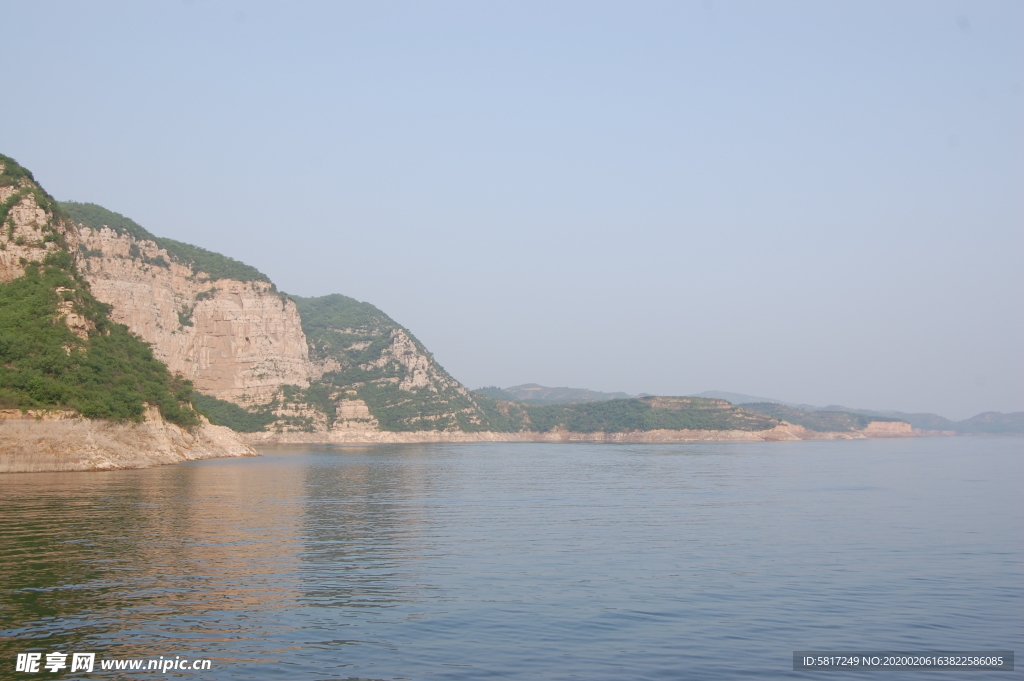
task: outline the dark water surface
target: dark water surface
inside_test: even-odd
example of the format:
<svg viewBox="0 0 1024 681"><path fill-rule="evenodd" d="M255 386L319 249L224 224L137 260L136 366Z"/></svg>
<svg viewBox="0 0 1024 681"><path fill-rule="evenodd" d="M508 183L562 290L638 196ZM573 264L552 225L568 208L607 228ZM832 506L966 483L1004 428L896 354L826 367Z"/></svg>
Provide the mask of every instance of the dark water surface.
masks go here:
<svg viewBox="0 0 1024 681"><path fill-rule="evenodd" d="M931 439L747 444L639 445L488 444L266 449L262 458L216 460L137 471L0 476L0 678L118 678L116 672L13 674L16 652L95 651L101 657L212 657L213 670L179 675L199 679L509 679L964 678L1020 678L1022 672L795 673L791 670L793 650L1024 649L1024 473L1024 438Z"/></svg>

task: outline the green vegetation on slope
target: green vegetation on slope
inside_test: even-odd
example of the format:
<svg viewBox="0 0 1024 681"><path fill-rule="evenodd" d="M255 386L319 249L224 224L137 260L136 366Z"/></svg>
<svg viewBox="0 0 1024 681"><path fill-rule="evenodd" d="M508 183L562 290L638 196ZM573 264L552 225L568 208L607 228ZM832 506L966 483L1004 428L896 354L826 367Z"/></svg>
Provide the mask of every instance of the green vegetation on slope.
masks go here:
<svg viewBox="0 0 1024 681"><path fill-rule="evenodd" d="M776 403L746 403L742 407L747 410L756 412L819 432L837 432L861 430L873 421L897 421L900 419L878 416L871 416L859 413L836 411L804 411Z"/></svg>
<svg viewBox="0 0 1024 681"><path fill-rule="evenodd" d="M910 423L913 428L924 431L932 431L949 432L966 435L1024 434L1024 412L1007 413L993 412L986 412L961 421L954 421L932 413L908 413L891 411L881 412L866 410L846 410L853 413L871 416L875 420L890 420L894 419ZM823 411L840 410L832 407L826 407Z"/></svg>
<svg viewBox="0 0 1024 681"><path fill-rule="evenodd" d="M763 415L751 413L720 400L693 398L637 398L582 402L574 404L534 404L504 399L506 392L495 388L468 393L438 365L415 338L376 307L341 295L314 298L291 297L297 305L314 360L338 362L338 368L325 374L319 385L327 388L327 400L354 398L363 399L382 429L394 431L433 430L493 431L500 432L567 430L579 432L618 432L659 429L761 430L773 427L779 421ZM411 370L395 353L394 341L399 333L406 335L414 347L404 351L427 358L432 374L425 386L412 387L408 381Z"/></svg>
<svg viewBox="0 0 1024 681"><path fill-rule="evenodd" d="M382 429L392 431L437 430L457 429L468 431L492 430L494 426L486 409L435 362L430 354L414 336L373 305L335 294L316 298L291 297L296 303L310 348L311 359L338 362L339 368L324 375L319 385L326 386L329 399L357 398L364 400ZM425 380L414 386L409 381L411 373L407 356L394 356L395 344L403 335L413 344L409 354L426 357L427 364ZM501 412L495 407L490 410L498 418Z"/></svg>
<svg viewBox="0 0 1024 681"><path fill-rule="evenodd" d="M519 401L515 395L497 386L486 386L472 391L479 396L484 396L493 400L499 400L511 402Z"/></svg>
<svg viewBox="0 0 1024 681"><path fill-rule="evenodd" d="M165 365L155 359L149 346L131 334L125 326L111 322L106 315L107 308L93 298L84 283L75 273L70 255L65 252L49 254L43 264L29 264L24 276L0 285L0 406L8 408L65 408L75 410L89 418L142 420L146 403L158 406L164 419L185 426L197 425L197 415L187 404L192 391L192 385L179 377L171 377ZM95 326L84 340L75 335L59 317L59 305L64 301L72 302L75 311Z"/></svg>
<svg viewBox="0 0 1024 681"><path fill-rule="evenodd" d="M274 422L276 418L269 409L249 410L230 402L197 392L192 394L192 404L197 411L207 417L212 424L226 426L238 432L255 432L263 430L266 426Z"/></svg>
<svg viewBox="0 0 1024 681"><path fill-rule="evenodd" d="M375 330L388 330L401 327L390 317L370 303L361 302L340 294L325 295L327 296L305 298L297 296L289 296L295 301L300 313L304 330L308 335L312 333L322 338L326 343L337 341L329 332L348 330L364 335Z"/></svg>
<svg viewBox="0 0 1024 681"><path fill-rule="evenodd" d="M1024 412L1005 413L995 412L986 412L954 424L959 432L969 434L1024 434Z"/></svg>
<svg viewBox="0 0 1024 681"><path fill-rule="evenodd" d="M25 274L0 286L0 407L27 409L57 408L75 410L85 417L141 421L147 404L158 406L164 419L188 427L199 423L197 413L187 404L193 388L188 381L170 375L165 365L155 359L148 345L108 318L109 308L95 299L77 270L58 223L65 218L53 200L35 182L30 173L8 157L0 155L0 186L18 187L17 198L32 192L38 205L49 213L45 224L38 227L42 238L39 246L53 242L64 249L46 254L41 250L42 261L24 262ZM74 333L62 319L72 312L83 320L78 329L85 339ZM9 231L0 235L0 242L10 238ZM4 220L13 204L6 205Z"/></svg>
<svg viewBox="0 0 1024 681"><path fill-rule="evenodd" d="M192 245L167 238L159 237L154 239L159 247L165 249L174 260L192 267L195 272L204 272L210 280L229 279L244 282L253 281L270 282L269 278L254 267L220 254Z"/></svg>
<svg viewBox="0 0 1024 681"><path fill-rule="evenodd" d="M244 282L251 281L270 282L269 278L254 267L215 252L171 239L155 236L131 219L92 203L61 202L60 206L73 221L97 230L107 226L118 234L131 236L139 241L148 240L154 242L168 253L175 261L192 267L195 272L204 272L211 280L224 279L231 279ZM160 265L159 261L149 263Z"/></svg>
<svg viewBox="0 0 1024 681"><path fill-rule="evenodd" d="M278 429L311 432L315 431L315 418L307 415L282 415L279 410L292 410L313 407L327 417L328 423L332 423L336 414L336 404L331 398L333 391L329 385L315 384L305 389L294 385L283 385L279 396L267 404L245 408L234 403L199 393L194 393L193 406L214 424L226 426L238 432L255 432Z"/></svg>
<svg viewBox="0 0 1024 681"><path fill-rule="evenodd" d="M128 235L139 241L149 240L155 242L157 238L136 222L118 213L111 211L96 204L64 201L59 204L71 219L77 224L83 224L88 227L98 230L105 226L107 226L119 235Z"/></svg>
<svg viewBox="0 0 1024 681"><path fill-rule="evenodd" d="M759 414L752 414L743 409L720 400L696 398L662 397L645 397L564 405L522 405L530 420L529 430L546 432L557 428L577 432L623 432L661 429L680 430L686 429L703 430L742 430L751 431L768 429L777 425L778 420Z"/></svg>
<svg viewBox="0 0 1024 681"><path fill-rule="evenodd" d="M36 183L30 171L23 167L10 157L0 154L0 165L4 166L0 172L0 187L14 187L19 189L0 204L0 228L9 234L14 227L13 222L8 220L10 210L27 195L32 194L37 206L47 211L56 219L65 217L58 203ZM53 231L52 219L46 227L48 231Z"/></svg>

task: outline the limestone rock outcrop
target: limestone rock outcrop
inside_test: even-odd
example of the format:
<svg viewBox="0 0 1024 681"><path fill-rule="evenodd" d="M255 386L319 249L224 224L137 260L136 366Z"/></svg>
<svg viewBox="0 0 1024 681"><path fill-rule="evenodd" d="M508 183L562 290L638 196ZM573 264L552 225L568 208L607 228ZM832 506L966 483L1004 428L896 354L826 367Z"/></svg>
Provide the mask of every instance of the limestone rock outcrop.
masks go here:
<svg viewBox="0 0 1024 681"><path fill-rule="evenodd" d="M41 194L32 183L26 181L20 186L0 186L0 207L9 205L0 232L0 282L8 282L23 275L28 262L41 261L49 254L65 249L73 251L78 250L78 232L70 221L57 219L37 202ZM4 166L0 161L0 173Z"/></svg>
<svg viewBox="0 0 1024 681"><path fill-rule="evenodd" d="M911 437L916 436L910 423L899 421L872 421L864 428L863 432L866 437L873 438L906 437Z"/></svg>
<svg viewBox="0 0 1024 681"><path fill-rule="evenodd" d="M111 317L151 344L158 359L166 363L171 372L192 380L198 391L242 405L262 405L271 401L282 384L307 387L314 369L309 360L308 346L294 302L274 291L271 284L260 281L211 280L188 265L180 263L153 242L118 233L109 228L95 229L79 226L83 257L80 266L96 298L112 306Z"/></svg>
<svg viewBox="0 0 1024 681"><path fill-rule="evenodd" d="M204 419L199 427L186 429L163 420L157 408L147 410L144 423L129 423L84 419L73 412L53 411L23 413L19 410L0 410L0 473L59 471L96 471L147 467L208 458L246 456L258 456L257 452L239 439L238 435L228 428L212 425Z"/></svg>

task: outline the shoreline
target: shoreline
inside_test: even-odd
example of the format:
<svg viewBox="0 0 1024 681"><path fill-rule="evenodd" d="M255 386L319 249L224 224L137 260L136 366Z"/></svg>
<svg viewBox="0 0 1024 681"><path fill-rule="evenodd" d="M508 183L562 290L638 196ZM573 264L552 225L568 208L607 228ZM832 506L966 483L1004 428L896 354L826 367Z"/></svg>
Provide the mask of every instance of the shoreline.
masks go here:
<svg viewBox="0 0 1024 681"><path fill-rule="evenodd" d="M201 459L252 456L259 456L258 452L239 438L237 433L225 427L212 425L203 417L199 426L188 429L164 421L157 408L149 408L141 423L121 423L83 418L74 412L58 411L22 411L14 409L0 410L0 473L61 472L84 472L144 468Z"/></svg>
<svg viewBox="0 0 1024 681"><path fill-rule="evenodd" d="M622 443L747 442L765 442L815 440L834 440L923 437L904 422L871 422L865 429L858 431L812 431L801 426L785 422L773 428L759 431L724 430L661 430L617 432L598 431L590 433L560 430L545 432L524 431L514 432L417 431L405 432L383 431L364 429L342 429L325 432L274 432L240 433L241 439L251 445L274 444L414 444L437 443L514 442L558 443L563 442Z"/></svg>
<svg viewBox="0 0 1024 681"><path fill-rule="evenodd" d="M191 431L163 421L156 409L150 409L143 423L129 424L84 419L70 412L21 412L17 410L0 410L0 473L43 472L80 472L145 468L202 459L261 455L253 446L270 445L348 445L508 442L513 443L587 443L660 444L708 442L791 442L809 440L848 440L947 436L943 433L914 431L906 422L873 422L860 431L823 432L784 422L774 428L758 431L724 430L662 430L590 433L558 430L546 432L382 431L367 429L342 429L327 432L237 433L225 427L205 423Z"/></svg>

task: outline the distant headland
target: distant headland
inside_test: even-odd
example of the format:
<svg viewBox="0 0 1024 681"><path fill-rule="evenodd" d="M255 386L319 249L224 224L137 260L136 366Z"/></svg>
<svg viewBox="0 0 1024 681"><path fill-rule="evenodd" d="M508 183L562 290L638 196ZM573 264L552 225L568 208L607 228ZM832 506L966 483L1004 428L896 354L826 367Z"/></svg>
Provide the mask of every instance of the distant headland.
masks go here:
<svg viewBox="0 0 1024 681"><path fill-rule="evenodd" d="M909 415L834 408L806 408L770 401L740 404L716 394L669 397L526 385L469 390L442 368L415 335L373 305L338 294L307 299L282 293L262 272L230 257L152 234L131 219L92 203L57 202L12 158L0 157L0 470L86 470L143 466L209 456L252 455L251 443L321 443L521 441L664 442L711 441L764 441L905 436L946 433L1024 432L1021 415L982 415L957 424L932 415Z"/></svg>

